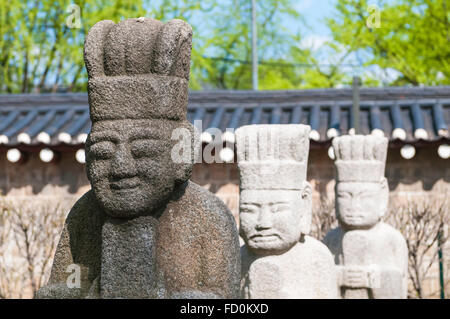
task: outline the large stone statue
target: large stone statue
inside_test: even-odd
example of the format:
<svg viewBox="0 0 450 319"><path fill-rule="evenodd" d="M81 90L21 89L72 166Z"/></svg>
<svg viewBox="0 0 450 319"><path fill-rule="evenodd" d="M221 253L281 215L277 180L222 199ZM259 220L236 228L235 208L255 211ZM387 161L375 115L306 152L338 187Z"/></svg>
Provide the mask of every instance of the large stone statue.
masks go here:
<svg viewBox="0 0 450 319"><path fill-rule="evenodd" d="M407 288L407 271L408 253L406 243L400 232L380 220L388 208L388 199L389 191L387 181L384 175L388 141L385 137L355 135L338 137L332 141L335 156L336 178L335 194L336 206L336 213L340 226L330 231L325 237L324 242L334 255L338 270L338 282L342 298L406 298Z"/></svg>
<svg viewBox="0 0 450 319"><path fill-rule="evenodd" d="M223 202L205 189L189 181L193 161L174 160L172 150L175 142L171 137L174 129L183 129L193 135L194 129L186 119L192 31L188 24L180 20L173 20L165 23L149 18L127 19L117 24L110 21L102 21L93 26L86 38L84 53L89 78L88 91L92 129L86 144L87 158L87 174L92 187L73 207L67 218L56 253L49 283L36 294L38 298L237 298L239 293L240 267L238 235L233 217ZM76 269L80 270L80 286L76 287Z"/></svg>
<svg viewBox="0 0 450 319"><path fill-rule="evenodd" d="M307 163L309 151L309 126L301 125L252 125L239 128L236 132L237 153L240 176L240 233L246 244L241 247L242 269L241 292L243 298L255 299L264 298L337 298L336 274L332 255L325 245L308 235L311 223L311 187L306 180Z"/></svg>

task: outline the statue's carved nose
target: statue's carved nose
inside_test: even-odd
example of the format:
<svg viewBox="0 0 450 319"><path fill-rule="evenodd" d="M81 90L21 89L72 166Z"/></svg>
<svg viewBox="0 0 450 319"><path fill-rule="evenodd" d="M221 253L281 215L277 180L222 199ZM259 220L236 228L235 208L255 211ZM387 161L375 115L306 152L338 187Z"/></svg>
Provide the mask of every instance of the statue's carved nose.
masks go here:
<svg viewBox="0 0 450 319"><path fill-rule="evenodd" d="M267 207L263 206L262 208L261 206L261 211L258 217L257 229L260 230L268 229L272 228L271 212L269 207Z"/></svg>
<svg viewBox="0 0 450 319"><path fill-rule="evenodd" d="M137 174L136 164L135 161L126 145L122 144L119 144L116 151L115 155L112 160L111 169L111 174L113 179L117 179L130 178L136 176Z"/></svg>

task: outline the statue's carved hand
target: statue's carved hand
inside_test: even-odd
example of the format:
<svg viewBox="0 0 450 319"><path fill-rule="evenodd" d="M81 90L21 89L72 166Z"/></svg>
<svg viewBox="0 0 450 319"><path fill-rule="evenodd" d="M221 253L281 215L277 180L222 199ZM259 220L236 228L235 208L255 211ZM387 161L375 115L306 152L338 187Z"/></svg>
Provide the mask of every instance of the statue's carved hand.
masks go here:
<svg viewBox="0 0 450 319"><path fill-rule="evenodd" d="M367 272L365 268L360 266L346 266L343 275L343 286L345 286L355 288L368 288L369 285Z"/></svg>
<svg viewBox="0 0 450 319"><path fill-rule="evenodd" d="M354 265L350 266L346 266L342 267L341 274L341 285L344 286L354 288L375 288L379 287L379 272L376 266L373 265L369 266L359 266Z"/></svg>
<svg viewBox="0 0 450 319"><path fill-rule="evenodd" d="M359 288L366 287L369 285L366 271L364 269L357 267L348 267L345 269L344 278L344 286L355 288Z"/></svg>

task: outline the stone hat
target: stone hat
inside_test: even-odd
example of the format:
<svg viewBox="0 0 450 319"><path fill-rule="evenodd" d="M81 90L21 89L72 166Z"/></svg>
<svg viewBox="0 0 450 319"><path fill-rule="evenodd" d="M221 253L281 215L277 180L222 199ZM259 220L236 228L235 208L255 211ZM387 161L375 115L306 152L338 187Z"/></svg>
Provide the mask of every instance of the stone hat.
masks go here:
<svg viewBox="0 0 450 319"><path fill-rule="evenodd" d="M181 20L172 20L166 23L149 18L126 19L116 24L112 21L106 20L96 23L90 30L86 38L84 48L84 57L89 79L88 84L88 92L91 118L93 122L102 120L121 119L156 119L185 120L187 111L188 89L192 33L191 27L185 22Z"/></svg>
<svg viewBox="0 0 450 319"><path fill-rule="evenodd" d="M240 173L240 185L241 189L275 189L298 190L303 189L304 183L306 179L307 165L309 150L309 137L310 127L306 125L296 124L288 125L252 125L244 126L236 130L236 144L238 165Z"/></svg>
<svg viewBox="0 0 450 319"><path fill-rule="evenodd" d="M369 135L366 136L362 135L344 136L333 138L332 144L335 156L336 178L337 181L354 182L380 182L384 176L385 165L387 153L388 139L384 137Z"/></svg>

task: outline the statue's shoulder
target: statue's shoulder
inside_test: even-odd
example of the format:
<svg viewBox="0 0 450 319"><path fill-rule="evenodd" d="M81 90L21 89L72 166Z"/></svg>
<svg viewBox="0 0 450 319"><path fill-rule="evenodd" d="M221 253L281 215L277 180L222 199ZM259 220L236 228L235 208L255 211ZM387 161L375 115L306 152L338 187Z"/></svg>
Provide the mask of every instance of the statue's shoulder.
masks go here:
<svg viewBox="0 0 450 319"><path fill-rule="evenodd" d="M101 210L95 197L92 190L90 190L77 200L71 209L68 215L66 220L66 224L70 227L83 228L88 224L90 224L98 219L100 221L102 218Z"/></svg>
<svg viewBox="0 0 450 319"><path fill-rule="evenodd" d="M186 188L185 196L185 200L189 205L199 207L199 212L206 220L223 225L226 224L235 227L235 223L234 218L231 212L223 201L215 195L206 189L195 183L190 180Z"/></svg>
<svg viewBox="0 0 450 319"><path fill-rule="evenodd" d="M307 235L305 236L304 237L304 245L319 252L320 253L329 253L329 251L326 245L320 241L313 237Z"/></svg>
<svg viewBox="0 0 450 319"><path fill-rule="evenodd" d="M332 254L329 249L325 244L318 240L310 236L305 236L304 238L304 242L299 244L303 246L302 249L306 249L312 253L318 258L329 261L330 263L334 264L333 258Z"/></svg>
<svg viewBox="0 0 450 319"><path fill-rule="evenodd" d="M382 234L383 237L390 242L397 244L406 245L406 242L401 232L392 226L384 222L380 222L377 228L379 234Z"/></svg>
<svg viewBox="0 0 450 319"><path fill-rule="evenodd" d="M84 216L89 213L87 212L92 209L92 206L93 202L96 202L94 195L92 190L89 190L89 191L82 195L75 203L72 207L68 215L67 219L76 219L80 217L84 217Z"/></svg>

